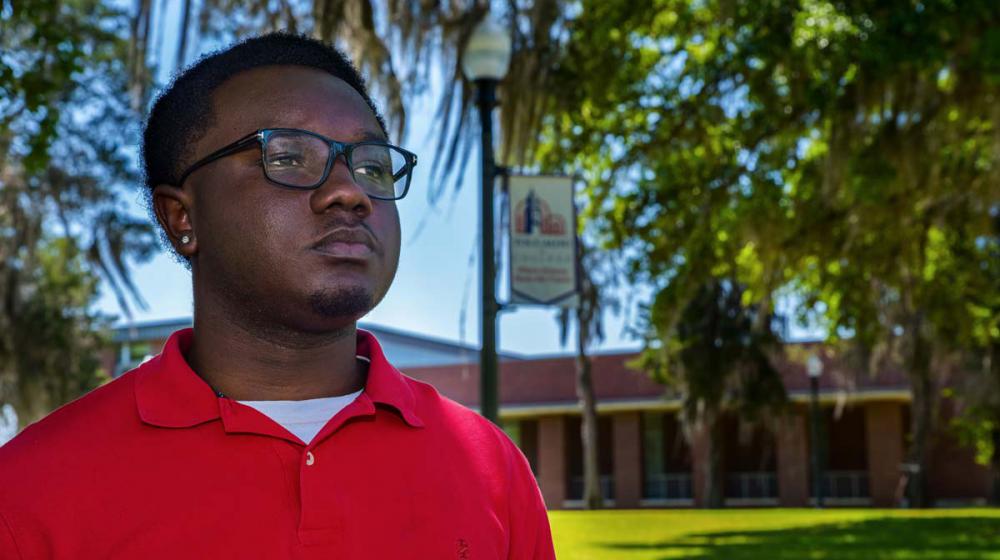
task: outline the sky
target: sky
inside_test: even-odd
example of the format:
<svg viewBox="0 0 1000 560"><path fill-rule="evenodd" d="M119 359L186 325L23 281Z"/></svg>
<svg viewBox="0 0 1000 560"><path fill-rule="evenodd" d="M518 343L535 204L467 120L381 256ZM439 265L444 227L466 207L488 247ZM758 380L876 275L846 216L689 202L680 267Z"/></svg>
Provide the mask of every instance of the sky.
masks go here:
<svg viewBox="0 0 1000 560"><path fill-rule="evenodd" d="M403 235L399 267L393 286L386 297L362 322L475 345L479 344L479 154L470 158L463 182L457 191L445 193L436 204L429 203L430 171L436 134L433 118L438 87L433 84L427 93L408 108L407 136L399 143L420 156L408 197L398 202ZM133 267L134 280L150 308L134 313L133 321L142 321L188 317L192 314L191 276L189 272L164 252L150 262ZM525 355L544 355L573 352L574 346L561 346L555 308L546 307L520 307L501 314L498 324L498 343L500 350ZM597 352L639 348L639 343L624 334L626 315L606 317L606 339L594 347ZM181 3L165 3L168 7L166 33L162 39L152 43L162 45L161 59L173 61L177 43L178 15L172 11ZM106 284L96 307L103 312L121 316L121 311ZM502 301L507 293L505 262L497 264L500 277L498 295ZM217 45L201 43L191 59ZM137 197L133 209L137 215L145 211ZM162 83L167 76L166 71L159 79Z"/></svg>

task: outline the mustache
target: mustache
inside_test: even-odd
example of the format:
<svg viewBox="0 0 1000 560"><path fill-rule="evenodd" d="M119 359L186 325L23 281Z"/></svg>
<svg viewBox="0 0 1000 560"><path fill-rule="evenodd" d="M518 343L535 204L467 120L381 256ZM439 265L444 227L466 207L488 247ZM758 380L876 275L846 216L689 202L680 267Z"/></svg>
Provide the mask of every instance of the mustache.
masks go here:
<svg viewBox="0 0 1000 560"><path fill-rule="evenodd" d="M360 219L338 218L328 221L323 229L324 233L311 245L315 248L327 243L339 242L364 244L380 255L384 254L384 249L369 225Z"/></svg>
<svg viewBox="0 0 1000 560"><path fill-rule="evenodd" d="M371 226L362 218L358 217L352 213L342 212L337 212L329 215L322 227L322 231L327 232L339 229L363 229L374 238L375 236Z"/></svg>

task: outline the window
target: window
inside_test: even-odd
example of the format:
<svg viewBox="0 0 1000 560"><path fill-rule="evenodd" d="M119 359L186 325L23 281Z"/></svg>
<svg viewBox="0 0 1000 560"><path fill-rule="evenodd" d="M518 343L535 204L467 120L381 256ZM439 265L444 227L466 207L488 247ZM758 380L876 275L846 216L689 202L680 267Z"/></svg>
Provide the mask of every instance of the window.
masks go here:
<svg viewBox="0 0 1000 560"><path fill-rule="evenodd" d="M643 495L644 499L671 500L689 500L693 498L692 466L690 450L676 415L672 412L644 411L641 418L642 439Z"/></svg>

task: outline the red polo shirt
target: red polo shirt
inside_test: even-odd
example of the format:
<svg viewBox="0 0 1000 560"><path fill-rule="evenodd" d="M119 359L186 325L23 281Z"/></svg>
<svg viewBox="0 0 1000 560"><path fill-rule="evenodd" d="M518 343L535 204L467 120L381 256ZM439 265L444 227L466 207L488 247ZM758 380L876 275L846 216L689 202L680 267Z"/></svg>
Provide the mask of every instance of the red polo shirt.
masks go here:
<svg viewBox="0 0 1000 560"><path fill-rule="evenodd" d="M476 414L437 393L433 387L404 376L387 362L373 335L358 333L358 353L371 359L364 393L329 421L308 446L258 411L216 394L188 365L183 356L193 337L190 329L172 335L161 354L133 371L50 414L0 449L0 559L86 558L176 558L554 559L546 512L534 478L522 453L498 428Z"/></svg>

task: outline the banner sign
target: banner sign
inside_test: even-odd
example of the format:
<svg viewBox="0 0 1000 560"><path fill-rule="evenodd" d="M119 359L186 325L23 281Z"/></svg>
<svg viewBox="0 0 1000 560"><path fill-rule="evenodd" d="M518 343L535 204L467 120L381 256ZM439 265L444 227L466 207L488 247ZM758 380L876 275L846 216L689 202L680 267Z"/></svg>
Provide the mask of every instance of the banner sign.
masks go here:
<svg viewBox="0 0 1000 560"><path fill-rule="evenodd" d="M576 307L578 298L576 231L573 179L569 177L547 176L524 176L512 175L507 178L510 206L509 257L511 292L511 303Z"/></svg>

